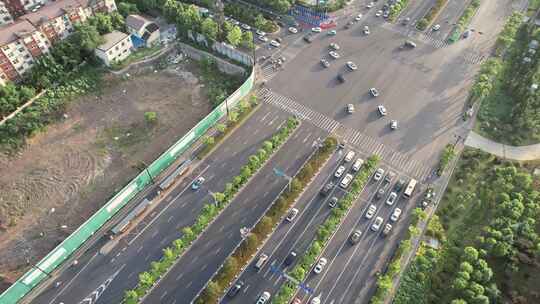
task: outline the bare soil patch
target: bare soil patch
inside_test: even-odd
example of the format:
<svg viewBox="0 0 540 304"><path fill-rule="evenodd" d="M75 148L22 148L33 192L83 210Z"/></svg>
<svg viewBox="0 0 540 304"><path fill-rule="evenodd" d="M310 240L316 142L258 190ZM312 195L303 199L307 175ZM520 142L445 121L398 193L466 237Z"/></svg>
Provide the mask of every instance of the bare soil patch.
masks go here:
<svg viewBox="0 0 540 304"><path fill-rule="evenodd" d="M63 120L51 126L47 130L30 139L27 147L15 156L0 155L0 277L12 282L32 263L36 262L57 245L109 199L117 191L138 173L136 166L142 162L149 164L190 129L212 109L198 77L198 67L186 60L174 69L155 72L150 68L141 68L137 71L131 71L129 77L106 75L104 81L105 86L98 92L80 98L70 105ZM158 121L154 125L145 122L144 113L149 111L156 112Z"/></svg>

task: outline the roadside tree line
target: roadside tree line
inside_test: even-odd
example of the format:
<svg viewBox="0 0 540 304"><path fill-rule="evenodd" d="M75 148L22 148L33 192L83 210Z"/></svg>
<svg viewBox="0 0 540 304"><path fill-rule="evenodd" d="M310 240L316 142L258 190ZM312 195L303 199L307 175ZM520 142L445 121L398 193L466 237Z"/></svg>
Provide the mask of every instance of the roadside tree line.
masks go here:
<svg viewBox="0 0 540 304"><path fill-rule="evenodd" d="M124 291L124 300L125 304L135 304L150 291L157 281L161 278L172 268L174 264L197 238L199 237L208 226L225 208L234 198L241 188L248 183L251 178L280 147L290 136L295 131L299 124L298 120L294 118L289 118L284 126L283 126L268 140L264 142L256 154L250 156L246 164L241 167L240 174L234 177L231 182L226 183L224 191L213 194L216 204L206 203L193 225L185 227L181 229L181 237L173 241L171 246L164 248L162 257L158 260L150 263L150 269L146 271L139 273L137 285L132 289ZM248 246L256 240L248 237Z"/></svg>
<svg viewBox="0 0 540 304"><path fill-rule="evenodd" d="M344 218L359 196L365 185L374 172L379 160L378 155L373 155L368 158L349 186L349 190L345 196L341 198L336 206L322 225L318 228L315 239L313 240L303 256L299 258L299 261L291 271L289 271L289 275L299 282L303 282L306 276L314 265L333 234L338 228L341 222ZM286 304L290 302L297 290L298 286L289 281L283 284L271 303L278 304Z"/></svg>

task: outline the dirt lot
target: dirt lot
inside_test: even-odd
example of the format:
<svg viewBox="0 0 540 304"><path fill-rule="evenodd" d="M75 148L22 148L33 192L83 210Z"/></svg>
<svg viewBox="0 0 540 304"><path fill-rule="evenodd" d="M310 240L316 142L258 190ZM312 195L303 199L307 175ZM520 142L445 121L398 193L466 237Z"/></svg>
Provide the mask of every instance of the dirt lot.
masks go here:
<svg viewBox="0 0 540 304"><path fill-rule="evenodd" d="M118 190L139 172L133 167L142 161L148 164L212 110L203 88L198 79L197 67L193 63L182 62L177 70L155 71L141 68L137 71L130 71L130 77L105 76L105 87L98 93L83 97L72 103L62 121L49 127L47 131L40 134L31 139L27 148L13 158L0 154L0 241L0 275L8 281L15 280L28 265L40 259L101 206ZM148 124L143 115L148 111L157 112L157 124Z"/></svg>

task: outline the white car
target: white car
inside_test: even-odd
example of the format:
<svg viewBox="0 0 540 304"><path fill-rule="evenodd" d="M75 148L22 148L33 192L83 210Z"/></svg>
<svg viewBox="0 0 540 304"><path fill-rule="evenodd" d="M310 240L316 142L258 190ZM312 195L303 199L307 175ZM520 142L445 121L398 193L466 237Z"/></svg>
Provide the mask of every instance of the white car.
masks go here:
<svg viewBox="0 0 540 304"><path fill-rule="evenodd" d="M352 180L353 179L353 175L351 174L346 174L345 176L340 183L340 187L343 187L341 188L346 189Z"/></svg>
<svg viewBox="0 0 540 304"><path fill-rule="evenodd" d="M289 27L288 30L290 33L294 34L298 33L298 29L294 27Z"/></svg>
<svg viewBox="0 0 540 304"><path fill-rule="evenodd" d="M245 24L241 24L241 28L247 31L251 30L251 27L249 25Z"/></svg>
<svg viewBox="0 0 540 304"><path fill-rule="evenodd" d="M391 206L392 205L393 205L396 200L397 196L398 195L394 192L391 192L389 196L386 201L386 204Z"/></svg>
<svg viewBox="0 0 540 304"><path fill-rule="evenodd" d="M365 35L369 35L370 33L369 26L365 25L367 26L364 26L364 28L363 32Z"/></svg>
<svg viewBox="0 0 540 304"><path fill-rule="evenodd" d="M355 109L353 104L348 104L347 107L347 113L352 114L355 112Z"/></svg>
<svg viewBox="0 0 540 304"><path fill-rule="evenodd" d="M323 66L323 67L327 68L331 65L330 64L326 59L321 59L321 61L320 61Z"/></svg>
<svg viewBox="0 0 540 304"><path fill-rule="evenodd" d="M286 218L286 219L288 222L292 222L295 218L297 215L299 211L298 209L294 208L293 207Z"/></svg>
<svg viewBox="0 0 540 304"><path fill-rule="evenodd" d="M349 151L346 155L344 161L346 162L350 162L354 157L355 156L355 152L353 151Z"/></svg>
<svg viewBox="0 0 540 304"><path fill-rule="evenodd" d="M381 217L377 217L371 227L371 230L374 231L378 231L380 228L383 222L383 218Z"/></svg>
<svg viewBox="0 0 540 304"><path fill-rule="evenodd" d="M337 35L337 31L335 30L331 30L327 32L328 37L329 36L333 36Z"/></svg>
<svg viewBox="0 0 540 304"><path fill-rule="evenodd" d="M357 66L351 61L350 61L346 63L346 65L349 69L353 71L357 70Z"/></svg>
<svg viewBox="0 0 540 304"><path fill-rule="evenodd" d="M374 2L370 2L370 3L366 5L366 8L370 9L370 8L374 7L375 3Z"/></svg>
<svg viewBox="0 0 540 304"><path fill-rule="evenodd" d="M440 30L441 26L440 24L435 24L437 25L434 25L432 29L433 31L437 31Z"/></svg>
<svg viewBox="0 0 540 304"><path fill-rule="evenodd" d="M379 112L381 116L385 116L387 115L387 111L385 107L383 105L379 105L378 108L378 112Z"/></svg>
<svg viewBox="0 0 540 304"><path fill-rule="evenodd" d="M322 31L323 30L319 27L315 27L311 29L311 31L317 33L321 33Z"/></svg>
<svg viewBox="0 0 540 304"><path fill-rule="evenodd" d="M355 172L359 171L359 170L363 164L364 163L363 159L359 158L357 158L352 167L352 170Z"/></svg>
<svg viewBox="0 0 540 304"><path fill-rule="evenodd" d="M377 11L375 15L376 17L380 17L383 13L382 10L378 10L380 11Z"/></svg>
<svg viewBox="0 0 540 304"><path fill-rule="evenodd" d="M376 213L377 207L375 205L371 204L368 209L365 215L365 216L367 219L371 219L374 215Z"/></svg>
<svg viewBox="0 0 540 304"><path fill-rule="evenodd" d="M393 130L399 129L398 128L398 122L395 120L391 120L390 124L390 128Z"/></svg>
<svg viewBox="0 0 540 304"><path fill-rule="evenodd" d="M327 263L327 259L323 257L321 258L320 258L318 262L313 271L314 271L314 273L318 274L322 271L324 267Z"/></svg>
<svg viewBox="0 0 540 304"><path fill-rule="evenodd" d="M359 14L355 17L355 21L360 21L362 17L362 14Z"/></svg>
<svg viewBox="0 0 540 304"><path fill-rule="evenodd" d="M401 214L401 212L402 212L400 208L395 208L390 218L390 219L392 222L396 222L399 218Z"/></svg>
<svg viewBox="0 0 540 304"><path fill-rule="evenodd" d="M345 171L345 166L339 166L334 175L336 178L340 178Z"/></svg>
<svg viewBox="0 0 540 304"><path fill-rule="evenodd" d="M321 302L320 295L315 297L311 300L310 304L320 304Z"/></svg>
<svg viewBox="0 0 540 304"><path fill-rule="evenodd" d="M264 42L268 42L268 38L264 36L258 36L258 40Z"/></svg>
<svg viewBox="0 0 540 304"><path fill-rule="evenodd" d="M277 48L278 47L280 47L280 43L278 41L274 40L273 39L270 43L270 45Z"/></svg>
<svg viewBox="0 0 540 304"><path fill-rule="evenodd" d="M334 50L339 50L340 48L340 46L336 43L332 43L330 44L330 48L332 48Z"/></svg>
<svg viewBox="0 0 540 304"><path fill-rule="evenodd" d="M380 95L377 89L375 88L370 88L370 94L374 97L378 97Z"/></svg>
<svg viewBox="0 0 540 304"><path fill-rule="evenodd" d="M260 30L256 30L256 35L261 36L265 36L266 34L266 33Z"/></svg>
<svg viewBox="0 0 540 304"><path fill-rule="evenodd" d="M256 303L257 304L263 304L267 302L270 298L271 295L270 294L268 291L265 291L259 298Z"/></svg>
<svg viewBox="0 0 540 304"><path fill-rule="evenodd" d="M373 178L374 178L375 181L379 181L382 177L383 176L385 171L383 170L385 169L379 168L378 168L375 173Z"/></svg>
<svg viewBox="0 0 540 304"><path fill-rule="evenodd" d="M335 59L341 58L340 57L340 56L337 52L333 51L330 51L329 53L330 57L331 57Z"/></svg>

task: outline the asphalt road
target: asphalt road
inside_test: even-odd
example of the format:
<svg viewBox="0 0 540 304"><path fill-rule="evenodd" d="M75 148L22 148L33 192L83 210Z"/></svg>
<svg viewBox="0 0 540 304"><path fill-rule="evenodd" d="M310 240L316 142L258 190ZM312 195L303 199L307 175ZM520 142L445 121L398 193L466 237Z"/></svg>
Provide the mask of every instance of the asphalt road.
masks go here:
<svg viewBox="0 0 540 304"><path fill-rule="evenodd" d="M410 218L410 213L414 209L416 201L415 196L409 199L400 195L395 203L391 207L385 203L391 190L398 178L394 178L393 182L386 188L386 196L376 201L374 197L376 191L383 186L377 182L377 190L366 192L363 196L360 203L355 205L350 213L343 223L338 231L322 254L329 261L320 274L315 274L311 272L306 281L307 285L314 289L313 295L299 293L299 298L306 300L318 295L324 303L367 303L374 290L377 272L383 271L387 262L392 256L400 241L406 232ZM351 245L348 238L356 230L362 231L362 237L358 244ZM370 228L375 219L380 216L384 219L381 229L375 233ZM365 218L366 210L371 203L377 207L377 213L370 219ZM390 216L395 208L400 208L403 212L396 223L390 221ZM392 225L392 231L386 236L382 235L383 226L388 223ZM398 176L402 179L409 180L404 176ZM420 186L415 193L420 194ZM372 184L376 183L371 179Z"/></svg>
<svg viewBox="0 0 540 304"><path fill-rule="evenodd" d="M244 190L240 192L237 196L216 220L207 229L185 254L167 275L145 299L142 303L187 303L193 300L227 257L242 240L240 229L244 227L251 229L257 222L287 183L285 179L277 177L273 172L274 167L284 171L288 176L294 176L313 151L313 141L326 136L321 130L307 123L303 123L281 150L277 152L271 162L265 166ZM248 131L250 126L245 126L244 130Z"/></svg>
<svg viewBox="0 0 540 304"><path fill-rule="evenodd" d="M192 224L205 203L213 201L207 191L221 191L226 183L239 173L241 166L246 162L247 158L259 148L264 140L270 137L277 128L290 115L264 104L261 109L256 112L245 122L244 126L236 131L216 150L203 161L194 172L187 177L166 196L161 204L121 238L118 242L108 242L104 239L94 246L81 257L79 264L62 273L56 281L62 283L57 287L51 287L39 295L32 303L77 303L87 298L95 299L97 290L100 299L91 303L118 303L125 289L135 287L138 273L147 270L150 262L161 257L163 248L168 246L172 241L180 236L179 229ZM207 179L200 190L192 191L190 187L191 181L200 174ZM314 129L313 134L304 133L307 138L316 137L321 133ZM258 175L252 183L257 185L259 180L264 180L265 175ZM272 159L268 165L272 165L276 159Z"/></svg>
<svg viewBox="0 0 540 304"><path fill-rule="evenodd" d="M330 214L331 210L328 205L329 199L334 196L339 199L346 193L337 186L338 179L333 177L334 172L341 163L343 153L335 153L298 200L294 206L300 211L293 222L284 221L279 225L252 262L241 275L239 279L247 284L240 294L233 298L226 297L222 303L248 303L255 302L262 292L268 289L273 295L283 282L283 278L270 270L270 265L283 269L283 262L290 252L294 251L301 255L308 247L311 241L315 236L318 226L322 224ZM267 254L269 258L265 266L258 272L254 269L254 264L261 253ZM320 189L331 180L336 184L327 197L319 194ZM294 264L286 268L291 269Z"/></svg>

